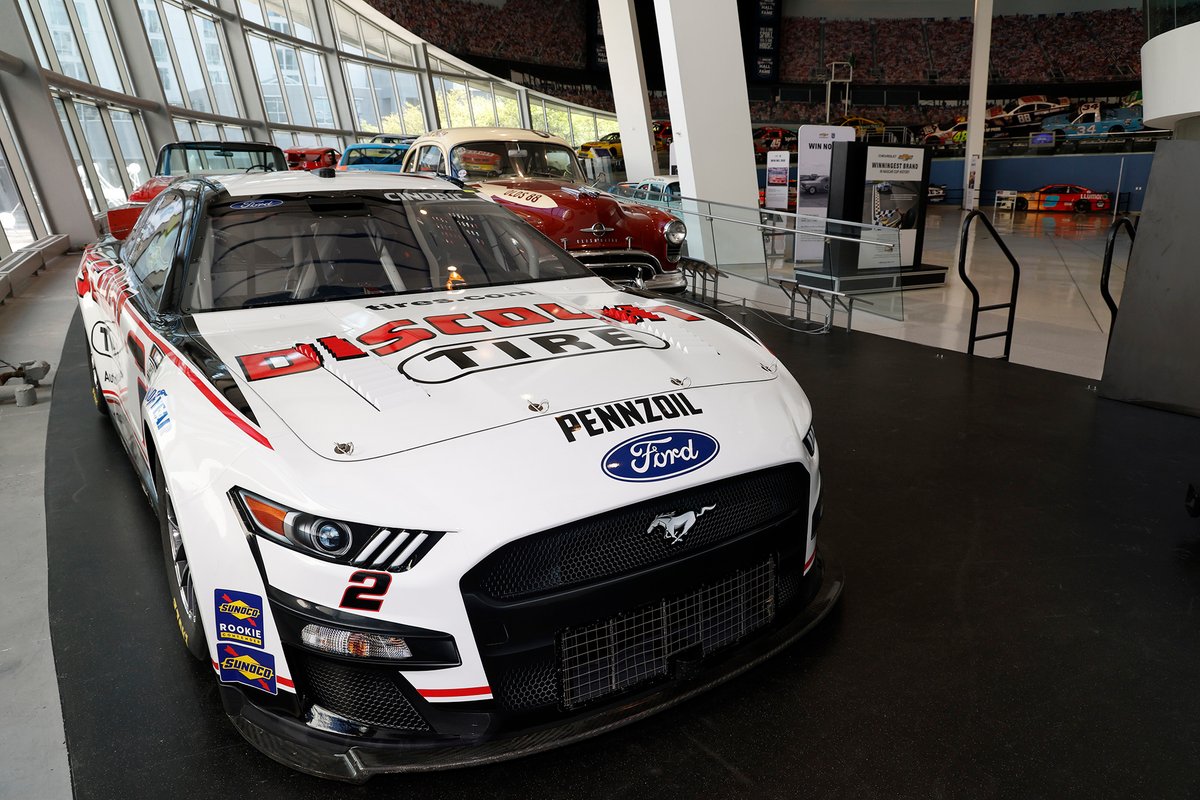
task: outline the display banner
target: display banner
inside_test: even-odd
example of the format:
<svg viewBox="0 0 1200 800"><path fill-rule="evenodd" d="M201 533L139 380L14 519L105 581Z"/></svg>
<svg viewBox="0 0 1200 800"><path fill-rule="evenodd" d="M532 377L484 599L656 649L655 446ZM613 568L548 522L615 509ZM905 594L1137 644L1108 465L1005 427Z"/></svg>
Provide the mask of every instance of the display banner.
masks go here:
<svg viewBox="0 0 1200 800"><path fill-rule="evenodd" d="M854 141L856 132L852 126L801 125L799 131L797 172L798 176L797 213L814 217L827 217L828 199L828 179L832 157L832 150L834 141ZM822 238L811 236L797 236L796 251L796 260L822 260L824 252L824 244ZM798 222L798 228L813 229L813 221Z"/></svg>
<svg viewBox="0 0 1200 800"><path fill-rule="evenodd" d="M766 165L766 181L764 203L766 208L788 210L788 187L791 158L790 152L785 150L781 151L774 150L767 152Z"/></svg>
<svg viewBox="0 0 1200 800"><path fill-rule="evenodd" d="M891 182L902 181L913 181L920 183L923 174L924 148L913 148L870 146L867 153L866 180Z"/></svg>

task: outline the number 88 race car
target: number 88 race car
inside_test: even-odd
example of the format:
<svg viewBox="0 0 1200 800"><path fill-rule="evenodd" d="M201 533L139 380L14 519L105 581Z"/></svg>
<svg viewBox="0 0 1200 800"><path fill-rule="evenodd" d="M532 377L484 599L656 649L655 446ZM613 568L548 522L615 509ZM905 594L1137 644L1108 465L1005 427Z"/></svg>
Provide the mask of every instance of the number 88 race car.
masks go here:
<svg viewBox="0 0 1200 800"><path fill-rule="evenodd" d="M311 774L359 782L374 774L493 761L572 742L658 710L749 667L800 636L834 606L841 575L817 553L821 482L809 402L792 376L744 329L708 308L614 288L505 209L435 178L329 172L181 179L150 203L124 242L107 237L85 251L77 281L98 409L111 417L158 513L174 614L186 649L211 664L226 711L249 742L274 759Z"/></svg>

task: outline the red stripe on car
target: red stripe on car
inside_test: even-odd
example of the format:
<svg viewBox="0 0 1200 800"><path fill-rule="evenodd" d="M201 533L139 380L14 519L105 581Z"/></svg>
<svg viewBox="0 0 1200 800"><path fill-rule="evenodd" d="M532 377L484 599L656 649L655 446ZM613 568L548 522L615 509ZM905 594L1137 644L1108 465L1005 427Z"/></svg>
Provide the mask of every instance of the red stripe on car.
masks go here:
<svg viewBox="0 0 1200 800"><path fill-rule="evenodd" d="M460 697L491 694L490 686L485 686L479 687L464 688L452 689L418 689L419 694L425 698Z"/></svg>

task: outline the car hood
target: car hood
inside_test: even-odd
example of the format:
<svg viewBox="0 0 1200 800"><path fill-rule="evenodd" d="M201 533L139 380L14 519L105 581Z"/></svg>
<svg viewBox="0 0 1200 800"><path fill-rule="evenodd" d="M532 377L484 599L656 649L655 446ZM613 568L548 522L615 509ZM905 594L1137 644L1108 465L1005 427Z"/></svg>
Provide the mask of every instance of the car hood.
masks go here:
<svg viewBox="0 0 1200 800"><path fill-rule="evenodd" d="M338 461L374 458L578 408L659 393L735 383L768 384L775 380L779 367L768 351L726 320L701 315L692 307L618 291L596 277L533 284L384 297L199 314L192 317L199 337L239 378L252 409L264 404L315 454ZM618 306L636 306L641 312L621 323L600 312ZM353 443L352 453L334 454L334 444ZM656 319L631 320L648 314Z"/></svg>
<svg viewBox="0 0 1200 800"><path fill-rule="evenodd" d="M566 242L566 249L626 249L631 236L637 246L646 247L647 242L662 243L661 229L675 217L656 207L617 199L611 195L569 182L544 179L509 179L483 182L474 187L483 195L520 215L550 239L559 243Z"/></svg>

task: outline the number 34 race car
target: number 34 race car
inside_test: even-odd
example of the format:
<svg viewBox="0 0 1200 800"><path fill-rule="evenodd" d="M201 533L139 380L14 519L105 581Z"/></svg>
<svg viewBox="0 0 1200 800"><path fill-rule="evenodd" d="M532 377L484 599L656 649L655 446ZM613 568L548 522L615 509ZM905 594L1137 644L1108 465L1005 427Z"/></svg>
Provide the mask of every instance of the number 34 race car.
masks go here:
<svg viewBox="0 0 1200 800"><path fill-rule="evenodd" d="M576 741L662 709L742 671L798 638L831 610L842 588L841 572L816 549L822 487L810 406L798 383L751 334L711 309L619 288L596 276L511 212L447 182L428 177L332 172L183 178L151 201L125 241L107 237L85 251L77 281L97 407L113 421L158 515L173 613L186 650L211 665L225 710L243 737L270 757L310 774L358 782L378 773L486 763Z"/></svg>

